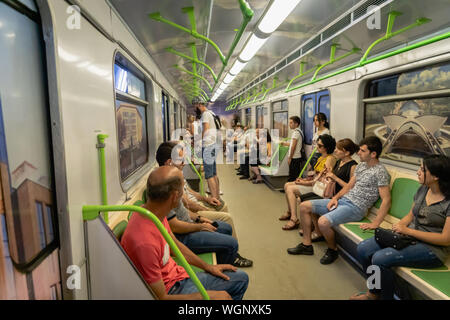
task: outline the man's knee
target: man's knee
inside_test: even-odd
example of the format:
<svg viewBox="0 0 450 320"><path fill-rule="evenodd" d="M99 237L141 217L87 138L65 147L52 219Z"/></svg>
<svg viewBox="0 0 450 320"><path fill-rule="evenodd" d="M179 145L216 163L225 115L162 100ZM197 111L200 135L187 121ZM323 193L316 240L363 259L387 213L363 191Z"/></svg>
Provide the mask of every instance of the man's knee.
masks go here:
<svg viewBox="0 0 450 320"><path fill-rule="evenodd" d="M322 229L326 229L331 228L331 224L329 220L325 217L323 216L319 218L318 223L319 227Z"/></svg>

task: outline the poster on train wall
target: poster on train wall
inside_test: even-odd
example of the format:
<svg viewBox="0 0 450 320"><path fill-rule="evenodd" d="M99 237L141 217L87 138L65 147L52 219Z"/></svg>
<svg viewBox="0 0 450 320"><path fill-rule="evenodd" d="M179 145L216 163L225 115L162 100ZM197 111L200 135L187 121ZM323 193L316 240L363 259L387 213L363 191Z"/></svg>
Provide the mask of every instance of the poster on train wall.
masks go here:
<svg viewBox="0 0 450 320"><path fill-rule="evenodd" d="M383 147L382 158L419 165L424 156L432 154L441 154L450 155L450 119L449 115L450 97L441 97L437 98L397 101L379 103L367 104L365 110L365 136L369 136L374 135L380 138L383 143Z"/></svg>

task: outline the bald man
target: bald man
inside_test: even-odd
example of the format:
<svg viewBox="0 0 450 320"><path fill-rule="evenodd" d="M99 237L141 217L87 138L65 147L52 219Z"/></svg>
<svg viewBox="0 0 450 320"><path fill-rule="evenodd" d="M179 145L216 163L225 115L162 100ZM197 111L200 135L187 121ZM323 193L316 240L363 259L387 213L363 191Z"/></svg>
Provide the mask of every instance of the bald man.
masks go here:
<svg viewBox="0 0 450 320"><path fill-rule="evenodd" d="M190 300L202 298L196 287L183 267L177 265L171 257L171 252L167 243L152 221L135 212L131 217L121 242L124 249L158 298L162 300ZM217 265L209 265L199 258L190 250L174 237L167 220L167 216L171 210L177 207L183 194L184 179L181 171L175 167L165 166L156 169L150 174L147 183L147 201L143 207L157 216L169 233L188 263L204 270L196 275L207 291L211 299L223 300L231 298L235 300L242 299L248 285L248 275L229 264Z"/></svg>

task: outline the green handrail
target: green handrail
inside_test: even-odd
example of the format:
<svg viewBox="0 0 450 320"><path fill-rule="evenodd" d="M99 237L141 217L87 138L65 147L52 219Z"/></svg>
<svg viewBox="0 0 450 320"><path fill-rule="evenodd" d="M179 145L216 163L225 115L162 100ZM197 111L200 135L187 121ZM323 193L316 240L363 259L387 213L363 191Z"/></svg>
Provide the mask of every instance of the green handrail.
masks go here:
<svg viewBox="0 0 450 320"><path fill-rule="evenodd" d="M392 51L370 59L365 61L362 65L365 65L380 61L396 55L404 53L436 42L450 38L450 32L449 32L430 38L408 46ZM312 84L328 79L335 76L361 67L361 63L359 62L353 65L324 76L320 78L306 82L288 90L285 91L288 92L305 87Z"/></svg>
<svg viewBox="0 0 450 320"><path fill-rule="evenodd" d="M159 219L151 212L141 207L128 205L124 205L106 206L105 205L99 206L87 205L82 207L83 220L87 221L96 219L101 212L114 211L131 211L140 213L143 216L151 220L156 226L166 241L169 245L172 251L176 256L198 289L204 300L208 300L210 299L208 294L189 264Z"/></svg>
<svg viewBox="0 0 450 320"><path fill-rule="evenodd" d="M198 171L195 166L190 159L189 157L188 159L189 163L191 167L197 175L199 177L200 183L199 181L200 187L200 194L203 196L205 196L204 186L204 182L202 176ZM185 142L185 146L190 149L189 150L190 154L199 162L199 160L193 151L191 147L191 146L186 143Z"/></svg>
<svg viewBox="0 0 450 320"><path fill-rule="evenodd" d="M354 48L349 52L337 58L335 58L335 56L336 50L338 46L337 44L333 44L331 47L330 60L326 63L322 65L317 68L312 79L313 80L315 80L316 79L319 72L324 68L351 55L357 53L361 51L361 49L359 48Z"/></svg>
<svg viewBox="0 0 450 320"><path fill-rule="evenodd" d="M413 28L432 21L431 19L425 18L420 18L416 20L416 22L408 26L397 31L392 33L392 31L396 17L401 15L402 13L397 11L393 11L389 13L388 18L387 30L384 36L373 43L368 48L360 61L361 66L365 65L368 56L372 49L378 44L382 42L390 39L395 36Z"/></svg>
<svg viewBox="0 0 450 320"><path fill-rule="evenodd" d="M203 66L207 68L210 72L215 82L218 80L216 75L211 67L202 61L197 58L197 59L184 54L175 50L171 47L166 48L166 52L167 51L174 54L186 59L187 59Z"/></svg>
<svg viewBox="0 0 450 320"><path fill-rule="evenodd" d="M304 71L304 67L306 64L306 62L302 61L300 63L300 67L299 74L295 77L289 82L287 88L286 86L285 92L287 92L294 81L316 70L320 67L320 65L316 65L316 66L312 68L307 71Z"/></svg>
<svg viewBox="0 0 450 320"><path fill-rule="evenodd" d="M301 178L303 174L311 160L313 156L316 152L317 151L317 147L315 147L312 152L304 166L299 175L299 178Z"/></svg>
<svg viewBox="0 0 450 320"><path fill-rule="evenodd" d="M261 88L261 89L255 96L253 100L253 104L255 102L257 98L260 94L264 93L264 92L266 89L266 84L264 83Z"/></svg>
<svg viewBox="0 0 450 320"><path fill-rule="evenodd" d="M207 80L203 77L197 74L175 64L173 67L178 69L179 70L191 75L196 78L200 79L207 84L208 87L211 92L213 91L213 89Z"/></svg>
<svg viewBox="0 0 450 320"><path fill-rule="evenodd" d="M104 134L100 134L98 135L97 136L97 147L99 151L99 162L100 174L101 196L103 206L108 204L107 194L106 171L105 149L105 141L107 137L108 139L108 135ZM109 216L108 212L104 212L104 219L107 224L109 223Z"/></svg>

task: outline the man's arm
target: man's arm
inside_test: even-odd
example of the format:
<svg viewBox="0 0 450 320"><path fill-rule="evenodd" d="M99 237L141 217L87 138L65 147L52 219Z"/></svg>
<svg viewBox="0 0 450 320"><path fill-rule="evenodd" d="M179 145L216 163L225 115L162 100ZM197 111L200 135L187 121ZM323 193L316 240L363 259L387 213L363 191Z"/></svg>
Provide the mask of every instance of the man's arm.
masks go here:
<svg viewBox="0 0 450 320"><path fill-rule="evenodd" d="M209 223L191 223L183 221L181 221L175 217L169 220L169 224L171 229L174 233L183 234L202 231L209 231L213 232L217 229Z"/></svg>
<svg viewBox="0 0 450 320"><path fill-rule="evenodd" d="M328 210L329 210L334 207L337 207L338 205L338 200L350 191L354 186L356 182L356 176L353 176L350 180L348 184L342 188L340 192L333 197L329 202L327 206Z"/></svg>
<svg viewBox="0 0 450 320"><path fill-rule="evenodd" d="M391 198L389 186L383 186L378 188L379 189L379 193L382 201L380 208L378 210L376 218L372 223L364 224L363 224L359 227L364 230L369 229L374 229L378 228L384 219L386 215L387 215L391 205Z"/></svg>

